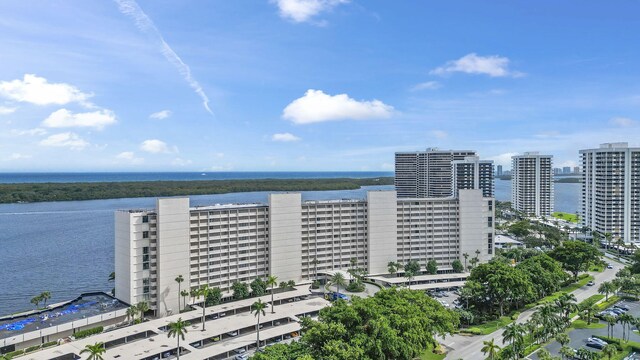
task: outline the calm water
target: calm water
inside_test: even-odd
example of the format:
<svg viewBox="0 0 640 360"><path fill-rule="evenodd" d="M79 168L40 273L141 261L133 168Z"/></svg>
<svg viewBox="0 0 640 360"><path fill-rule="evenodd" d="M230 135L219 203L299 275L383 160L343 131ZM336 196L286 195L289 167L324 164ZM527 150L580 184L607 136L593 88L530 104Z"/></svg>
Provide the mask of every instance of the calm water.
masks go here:
<svg viewBox="0 0 640 360"><path fill-rule="evenodd" d="M113 243L114 233L113 212L118 209L151 208L155 207L155 198L123 199L0 205L0 279L5 280L0 283L0 315L30 309L29 299L45 290L51 291L53 296L49 303L73 299L83 292L102 290L109 292L113 285L107 282L108 274L113 271L114 255ZM267 202L268 192L250 192L229 194L190 196L192 206L220 203L236 203ZM358 190L301 192L304 200L351 199L365 198L367 190L392 189L392 186L364 187ZM54 174L51 179L43 175L37 179L25 176L2 174L0 182L27 182L73 181L106 181L102 175L80 174L80 180L69 174ZM574 212L578 204L580 184L556 184L556 210ZM109 181L159 180L158 174L113 174ZM496 180L496 195L498 200L510 200L510 181ZM177 173L167 173L162 180L189 180L188 176L201 176L198 174L179 173L179 179ZM349 174L353 177L388 176L390 173L357 173L339 173L345 177ZM289 173L272 173L272 178L274 174L290 178ZM306 173L297 173L302 177L313 177ZM336 173L330 173L323 178L334 177Z"/></svg>

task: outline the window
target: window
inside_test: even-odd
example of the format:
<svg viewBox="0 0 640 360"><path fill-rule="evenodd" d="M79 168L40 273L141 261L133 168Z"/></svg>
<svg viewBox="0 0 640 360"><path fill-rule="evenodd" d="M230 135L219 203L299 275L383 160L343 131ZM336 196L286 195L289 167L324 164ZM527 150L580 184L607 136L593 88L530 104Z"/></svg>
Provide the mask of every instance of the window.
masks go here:
<svg viewBox="0 0 640 360"><path fill-rule="evenodd" d="M487 224L488 227L492 227L493 225L493 219L492 217L488 217Z"/></svg>
<svg viewBox="0 0 640 360"><path fill-rule="evenodd" d="M143 270L148 270L149 268L150 267L148 262L144 262L143 265Z"/></svg>
<svg viewBox="0 0 640 360"><path fill-rule="evenodd" d="M143 254L146 255L149 253L149 247L143 247Z"/></svg>
<svg viewBox="0 0 640 360"><path fill-rule="evenodd" d="M148 223L149 221L149 216L146 215L142 217L142 223Z"/></svg>
<svg viewBox="0 0 640 360"><path fill-rule="evenodd" d="M149 238L149 231L143 231L143 238L145 239Z"/></svg>

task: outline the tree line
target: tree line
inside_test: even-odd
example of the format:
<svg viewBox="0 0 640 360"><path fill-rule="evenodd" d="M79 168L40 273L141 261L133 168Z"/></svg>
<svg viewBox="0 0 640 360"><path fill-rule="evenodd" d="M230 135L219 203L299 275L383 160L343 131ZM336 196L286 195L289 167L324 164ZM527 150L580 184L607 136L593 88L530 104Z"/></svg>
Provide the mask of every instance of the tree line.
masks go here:
<svg viewBox="0 0 640 360"><path fill-rule="evenodd" d="M0 184L0 203L61 201L147 197L199 195L260 191L310 191L358 189L363 186L386 185L393 185L393 177L381 177L379 178L339 178L317 179L265 179L229 180L168 181L112 182L72 183L24 183Z"/></svg>

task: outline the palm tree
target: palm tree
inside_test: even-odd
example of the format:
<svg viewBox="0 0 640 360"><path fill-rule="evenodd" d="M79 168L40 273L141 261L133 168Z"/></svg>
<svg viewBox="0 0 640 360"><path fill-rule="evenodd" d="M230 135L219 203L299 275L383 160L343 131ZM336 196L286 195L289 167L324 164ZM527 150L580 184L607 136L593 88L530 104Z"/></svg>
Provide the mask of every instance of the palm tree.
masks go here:
<svg viewBox="0 0 640 360"><path fill-rule="evenodd" d="M592 303L588 303L580 306L584 318L586 318L588 326L591 323L592 318L593 320L593 316L599 309L596 304Z"/></svg>
<svg viewBox="0 0 640 360"><path fill-rule="evenodd" d="M180 275L176 277L175 280L178 284L178 306L179 304L179 300L181 293L181 284L184 280L183 276L181 275Z"/></svg>
<svg viewBox="0 0 640 360"><path fill-rule="evenodd" d="M104 347L104 343L100 342L99 342L92 345L86 345L84 349L79 353L81 354L88 353L89 355L86 360L103 360L102 354L103 354L107 351Z"/></svg>
<svg viewBox="0 0 640 360"><path fill-rule="evenodd" d="M618 253L618 259L620 258L621 254L621 249L626 245L623 239L619 237L616 242Z"/></svg>
<svg viewBox="0 0 640 360"><path fill-rule="evenodd" d="M126 314L128 323L129 322L131 322L131 320L135 320L135 317L138 311L138 310L135 306L131 306L127 309Z"/></svg>
<svg viewBox="0 0 640 360"><path fill-rule="evenodd" d="M542 360L553 360L550 353L547 349L543 348L537 352L537 354L539 359Z"/></svg>
<svg viewBox="0 0 640 360"><path fill-rule="evenodd" d="M345 286L346 284L345 279L343 274L339 272L336 272L331 278L331 283L337 287L337 293L339 296L340 292L340 286Z"/></svg>
<svg viewBox="0 0 640 360"><path fill-rule="evenodd" d="M628 338L630 332L630 324L634 322L635 318L629 314L625 313L623 314L622 314L617 318L617 322L621 324L623 329L623 335L622 339L623 341ZM626 330L628 329L629 331Z"/></svg>
<svg viewBox="0 0 640 360"><path fill-rule="evenodd" d="M606 344L602 349L602 354L607 357L608 360L611 360L612 357L616 355L617 351L617 349L615 345L613 344Z"/></svg>
<svg viewBox="0 0 640 360"><path fill-rule="evenodd" d="M198 289L194 288L192 289L191 289L189 294L192 299L192 306L195 302L195 298L198 297Z"/></svg>
<svg viewBox="0 0 640 360"><path fill-rule="evenodd" d="M388 269L388 271L390 275L394 275L398 273L397 272L396 263L392 261L391 261L387 263Z"/></svg>
<svg viewBox="0 0 640 360"><path fill-rule="evenodd" d="M605 238L607 242L607 250L609 250L612 238L612 234L607 232L607 233L604 234Z"/></svg>
<svg viewBox="0 0 640 360"><path fill-rule="evenodd" d="M559 352L562 357L562 359L575 357L574 356L575 354L575 350L573 348L566 346L562 346Z"/></svg>
<svg viewBox="0 0 640 360"><path fill-rule="evenodd" d="M466 272L468 270L467 265L467 259L469 258L469 254L467 253L463 253L464 261L465 261L464 268Z"/></svg>
<svg viewBox="0 0 640 360"><path fill-rule="evenodd" d="M183 309L187 308L186 307L186 300L189 295L189 292L186 290L182 290L180 294L183 298Z"/></svg>
<svg viewBox="0 0 640 360"><path fill-rule="evenodd" d="M202 306L202 331L205 331L205 318L206 300L210 293L211 293L211 289L205 283L198 291L198 295L203 297Z"/></svg>
<svg viewBox="0 0 640 360"><path fill-rule="evenodd" d="M34 297L29 301L36 306L37 309L39 304L42 300L40 295L39 295Z"/></svg>
<svg viewBox="0 0 640 360"><path fill-rule="evenodd" d="M510 344L514 351L514 355L518 356L521 345L524 340L524 334L526 330L524 328L521 324L512 323L505 328L502 334L504 340Z"/></svg>
<svg viewBox="0 0 640 360"><path fill-rule="evenodd" d="M144 313L149 310L149 307L147 302L141 301L143 302L139 302L136 306L137 310L140 314L140 319L142 322L144 315Z"/></svg>
<svg viewBox="0 0 640 360"><path fill-rule="evenodd" d="M310 263L314 266L314 280L318 281L317 280L317 266L319 262L318 261L316 257L314 257L311 261Z"/></svg>
<svg viewBox="0 0 640 360"><path fill-rule="evenodd" d="M562 310L565 322L569 322L569 316L571 312L577 310L577 300L575 296L571 293L562 293L555 301L556 305Z"/></svg>
<svg viewBox="0 0 640 360"><path fill-rule="evenodd" d="M613 327L615 326L616 322L616 318L610 315L605 315L603 318L603 319L607 324L607 331L608 337L613 337Z"/></svg>
<svg viewBox="0 0 640 360"><path fill-rule="evenodd" d="M180 318L176 321L168 324L168 330L167 337L177 337L177 359L179 359L180 353L180 338L185 339L185 334L188 332L186 327L190 326L188 322L182 320L182 318Z"/></svg>
<svg viewBox="0 0 640 360"><path fill-rule="evenodd" d="M273 315L274 311L274 289L277 284L278 286L278 281L277 283L278 278L277 277L273 275L269 275L266 282L266 286L271 287L271 312Z"/></svg>
<svg viewBox="0 0 640 360"><path fill-rule="evenodd" d="M253 303L251 313L255 315L257 318L257 322L256 326L257 330L257 340L256 347L259 348L260 346L260 338L259 334L260 330L260 315L265 315L265 311L264 310L267 306L267 304L261 301L263 300L259 299L257 299L259 300Z"/></svg>
<svg viewBox="0 0 640 360"><path fill-rule="evenodd" d="M51 298L51 294L50 291L45 291L40 294L41 301L42 299L44 302L44 307L46 307L47 300Z"/></svg>
<svg viewBox="0 0 640 360"><path fill-rule="evenodd" d="M604 281L606 282L602 282L598 289L598 293L603 294L605 294L605 301L608 301L608 296L610 293L614 293L617 287L616 286L613 282L609 281Z"/></svg>
<svg viewBox="0 0 640 360"><path fill-rule="evenodd" d="M483 345L484 345L481 350L481 352L485 355L489 354L488 355L488 359L492 360L496 359L497 356L500 349L498 345L494 343L494 338L493 338L489 341L483 341Z"/></svg>

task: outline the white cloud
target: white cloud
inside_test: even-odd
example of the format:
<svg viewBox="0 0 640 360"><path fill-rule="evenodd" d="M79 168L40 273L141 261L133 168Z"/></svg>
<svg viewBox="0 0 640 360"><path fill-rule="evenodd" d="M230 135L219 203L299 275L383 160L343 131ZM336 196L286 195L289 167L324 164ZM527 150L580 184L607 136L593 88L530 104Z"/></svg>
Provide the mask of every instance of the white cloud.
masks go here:
<svg viewBox="0 0 640 360"><path fill-rule="evenodd" d="M302 139L290 133L277 133L272 136L272 141L285 142L294 142L299 141Z"/></svg>
<svg viewBox="0 0 640 360"><path fill-rule="evenodd" d="M45 78L30 74L25 74L22 80L18 79L11 81L6 81L0 82L0 96L7 98L14 101L31 103L37 105L63 105L75 102L88 106L91 104L86 101L94 94L84 93L74 86L66 83L49 83Z"/></svg>
<svg viewBox="0 0 640 360"><path fill-rule="evenodd" d="M0 106L0 115L5 115L10 114L16 111L18 109L14 107L8 107Z"/></svg>
<svg viewBox="0 0 640 360"><path fill-rule="evenodd" d="M172 113L170 110L163 110L158 112L152 113L149 117L149 118L154 119L159 119L159 120L168 118L169 117L173 114Z"/></svg>
<svg viewBox="0 0 640 360"><path fill-rule="evenodd" d="M348 3L351 0L271 0L271 2L276 4L279 9L280 16L298 23L309 21L314 17L322 12L328 11L339 5Z"/></svg>
<svg viewBox="0 0 640 360"><path fill-rule="evenodd" d="M17 136L41 136L47 134L47 130L40 128L35 128L33 129L21 130L17 129L13 129L11 130L11 134Z"/></svg>
<svg viewBox="0 0 640 360"><path fill-rule="evenodd" d="M42 126L53 128L78 127L91 127L100 130L109 125L116 123L116 118L113 112L105 109L92 112L80 113L74 113L66 109L61 109L52 113L43 121Z"/></svg>
<svg viewBox="0 0 640 360"><path fill-rule="evenodd" d="M70 132L66 132L52 135L40 141L39 144L43 146L56 147L67 147L73 150L80 150L84 148L90 144L81 138L77 134Z"/></svg>
<svg viewBox="0 0 640 360"><path fill-rule="evenodd" d="M150 139L142 142L140 149L146 152L153 153L177 153L178 151L177 147L170 148L166 143L160 140L156 139Z"/></svg>
<svg viewBox="0 0 640 360"><path fill-rule="evenodd" d="M637 122L632 119L624 117L616 117L609 120L610 124L621 127L629 127L635 125L636 123Z"/></svg>
<svg viewBox="0 0 640 360"><path fill-rule="evenodd" d="M429 90L435 90L441 88L441 84L439 82L435 81L428 81L426 82L420 83L416 85L411 88L412 91Z"/></svg>
<svg viewBox="0 0 640 360"><path fill-rule="evenodd" d="M5 161L13 161L20 160L24 160L32 158L32 156L30 155L17 153L13 153L5 159L7 160Z"/></svg>
<svg viewBox="0 0 640 360"><path fill-rule="evenodd" d="M126 151L128 152L123 152L117 155L115 159L124 160L129 162L132 164L139 164L143 162L144 160L143 158L139 158L135 156L134 152Z"/></svg>
<svg viewBox="0 0 640 360"><path fill-rule="evenodd" d="M332 96L327 94L320 90L308 89L304 96L295 100L285 107L283 114L283 118L291 121L297 124L306 124L319 122L352 119L358 120L388 118L393 114L394 108L378 100L366 101L358 101L351 98L346 94L340 94Z"/></svg>
<svg viewBox="0 0 640 360"><path fill-rule="evenodd" d="M434 130L429 133L432 135L432 136L438 139L443 139L448 137L448 133L444 131L440 130Z"/></svg>
<svg viewBox="0 0 640 360"><path fill-rule="evenodd" d="M512 159L512 155L513 156L520 154L516 152L507 152L509 153L505 153L490 157L488 159L493 160L495 165L501 165L506 169L511 168Z"/></svg>
<svg viewBox="0 0 640 360"><path fill-rule="evenodd" d="M218 153L214 153L214 157L219 158L224 158L225 154L221 152L216 152Z"/></svg>
<svg viewBox="0 0 640 360"><path fill-rule="evenodd" d="M184 166L188 165L192 163L192 161L187 159L183 159L178 157L179 158L175 158L172 162L172 165L177 166Z"/></svg>
<svg viewBox="0 0 640 360"><path fill-rule="evenodd" d="M115 0L121 13L132 18L139 30L149 35L152 41L158 45L163 55L169 62L175 66L178 71L193 90L202 100L206 111L213 115L209 105L209 99L201 86L196 79L192 76L190 68L165 41L162 35L151 19L144 12L134 0Z"/></svg>
<svg viewBox="0 0 640 360"><path fill-rule="evenodd" d="M484 74L493 77L501 77L512 76L516 77L524 75L522 73L512 71L508 69L510 60L508 58L495 55L483 57L474 53L470 53L457 60L449 61L443 66L435 69L430 72L431 74L442 75L455 72L461 72L471 74Z"/></svg>

